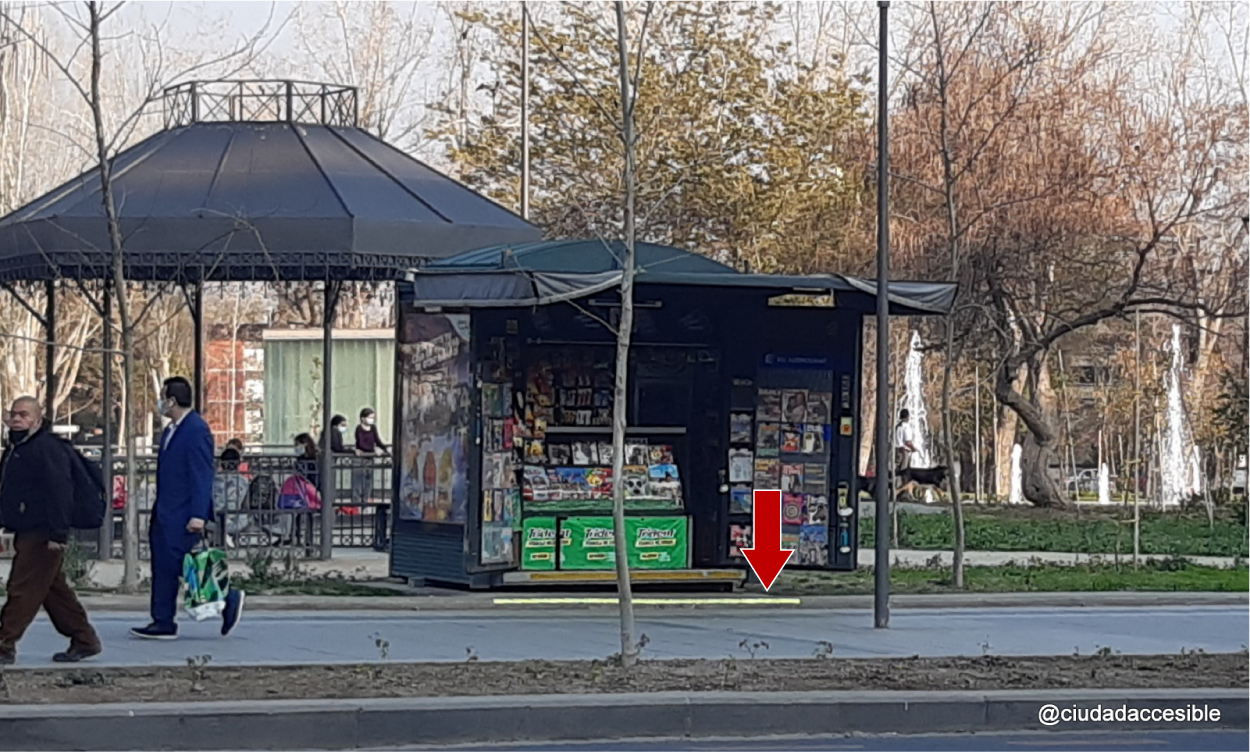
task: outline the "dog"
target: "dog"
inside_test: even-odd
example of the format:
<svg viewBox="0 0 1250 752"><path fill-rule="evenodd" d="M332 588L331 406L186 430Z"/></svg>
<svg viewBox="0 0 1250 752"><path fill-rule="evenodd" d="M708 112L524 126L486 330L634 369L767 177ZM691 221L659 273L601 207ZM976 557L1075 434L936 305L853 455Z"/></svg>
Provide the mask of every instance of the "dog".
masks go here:
<svg viewBox="0 0 1250 752"><path fill-rule="evenodd" d="M914 496L914 492L923 487L930 487L945 491L949 476L949 467L942 465L931 468L906 468L897 472L898 492L906 491ZM874 497L876 492L878 478L874 476L859 476L859 487L860 491Z"/></svg>
<svg viewBox="0 0 1250 752"><path fill-rule="evenodd" d="M877 476L858 476L858 486L860 494L866 494L871 497L875 498L877 483Z"/></svg>
<svg viewBox="0 0 1250 752"><path fill-rule="evenodd" d="M898 491L901 493L905 492L914 498L922 487L930 487L945 492L949 473L948 466L940 465L932 468L905 468L897 473L899 486Z"/></svg>

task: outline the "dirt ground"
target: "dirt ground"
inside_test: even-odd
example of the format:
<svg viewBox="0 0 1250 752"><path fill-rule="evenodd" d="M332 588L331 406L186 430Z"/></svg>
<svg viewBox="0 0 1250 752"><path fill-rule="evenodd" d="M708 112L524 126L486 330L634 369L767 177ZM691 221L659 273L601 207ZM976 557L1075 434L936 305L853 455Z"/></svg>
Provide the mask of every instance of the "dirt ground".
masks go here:
<svg viewBox="0 0 1250 752"><path fill-rule="evenodd" d="M463 663L403 663L347 666L253 667L238 668L203 665L156 669L9 669L0 674L0 704L20 704L277 699L428 697L528 694L681 691L928 690L962 690L1100 688L1245 688L1250 681L1250 659L1244 654L1191 654L1156 656L1017 657L874 659L839 659L833 655L804 660L643 661L630 673L609 662L594 661L490 663L469 658Z"/></svg>

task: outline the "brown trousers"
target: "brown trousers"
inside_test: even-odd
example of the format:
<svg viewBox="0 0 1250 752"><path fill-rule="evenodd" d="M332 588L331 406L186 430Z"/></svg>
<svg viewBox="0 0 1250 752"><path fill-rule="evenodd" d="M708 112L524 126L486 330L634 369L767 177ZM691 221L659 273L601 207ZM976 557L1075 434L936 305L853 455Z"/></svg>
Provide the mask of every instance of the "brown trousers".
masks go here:
<svg viewBox="0 0 1250 752"><path fill-rule="evenodd" d="M16 536L14 543L15 553L7 586L7 599L0 613L0 650L11 652L43 607L57 632L71 640L71 650L78 649L89 650L101 647L99 637L89 622L87 614L67 580L63 570L64 550L49 550L47 536L30 534Z"/></svg>

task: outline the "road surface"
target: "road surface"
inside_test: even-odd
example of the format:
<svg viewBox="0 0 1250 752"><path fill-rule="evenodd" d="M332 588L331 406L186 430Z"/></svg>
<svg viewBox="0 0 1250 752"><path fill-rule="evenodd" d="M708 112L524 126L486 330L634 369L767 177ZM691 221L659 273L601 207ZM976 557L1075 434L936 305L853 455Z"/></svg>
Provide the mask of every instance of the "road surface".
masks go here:
<svg viewBox="0 0 1250 752"><path fill-rule="evenodd" d="M1036 732L902 736L796 737L739 740L691 740L679 739L626 741L616 740L518 745L447 747L441 749L488 752L532 752L539 749L554 752L712 752L771 752L785 750L843 752L878 752L890 750L905 752L924 750L939 752L1007 750L1025 752L1044 750L1048 752L1101 750L1167 752L1209 752L1244 751L1247 747L1246 731L1202 731L1090 732ZM431 749L411 746L411 750Z"/></svg>
<svg viewBox="0 0 1250 752"><path fill-rule="evenodd" d="M1250 615L1244 605L1227 606L1044 608L955 608L895 610L889 630L873 630L871 611L744 607L720 609L642 611L637 617L638 630L648 638L643 658L749 658L753 647L757 658L810 658L828 641L837 657L872 657L1091 654L1104 647L1127 654L1172 654L1195 649L1211 652L1237 652L1247 647ZM213 665L304 664L391 661L463 661L472 654L484 661L534 659L601 659L619 651L619 631L613 609L563 611L544 609L455 612L248 612L233 637L221 639L217 620L198 624L182 621L182 638L172 642L146 642L129 638L127 628L147 623L145 614L99 613L92 616L105 644L105 653L96 663L111 666L185 665L188 657L209 655ZM50 665L50 656L66 645L42 616L19 645L19 666ZM384 658L378 640L387 643Z"/></svg>

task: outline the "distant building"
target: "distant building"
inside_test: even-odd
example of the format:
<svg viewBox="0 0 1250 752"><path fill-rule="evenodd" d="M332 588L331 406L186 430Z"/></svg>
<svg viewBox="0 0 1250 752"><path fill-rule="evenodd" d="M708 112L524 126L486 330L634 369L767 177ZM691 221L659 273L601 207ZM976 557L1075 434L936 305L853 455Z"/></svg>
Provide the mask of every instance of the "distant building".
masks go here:
<svg viewBox="0 0 1250 752"><path fill-rule="evenodd" d="M205 397L203 415L211 426L219 446L232 438L239 438L249 445L263 441L264 373L263 325L243 324L232 333L229 325L213 325L205 336Z"/></svg>
<svg viewBox="0 0 1250 752"><path fill-rule="evenodd" d="M323 417L321 413L322 390L321 379L322 333L321 329L268 329L263 332L263 440L266 445L288 445L296 434L310 431L319 436ZM394 396L394 329L333 330L333 411L347 417L351 426L356 426L360 409L367 406L376 409L378 431L389 444ZM349 445L353 439L349 432L346 440Z"/></svg>

